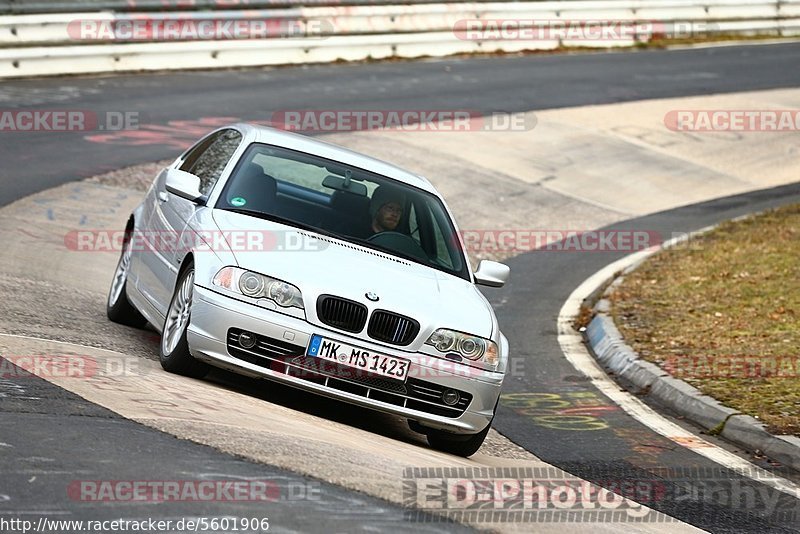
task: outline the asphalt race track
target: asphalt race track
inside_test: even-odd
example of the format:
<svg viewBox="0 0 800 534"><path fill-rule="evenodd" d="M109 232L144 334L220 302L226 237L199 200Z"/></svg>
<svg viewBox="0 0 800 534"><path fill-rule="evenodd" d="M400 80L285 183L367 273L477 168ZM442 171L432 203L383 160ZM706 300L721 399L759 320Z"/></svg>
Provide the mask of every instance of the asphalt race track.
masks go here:
<svg viewBox="0 0 800 534"><path fill-rule="evenodd" d="M529 111L585 105L794 87L800 82L800 43L624 53L602 53L300 67L269 70L30 80L0 83L0 109L88 109L96 112L139 110L140 137L106 132L63 134L36 132L3 136L0 151L3 171L0 207L47 188L124 166L169 158L219 120L266 120L273 111L292 109L473 109L484 113ZM503 399L533 399L539 409L576 399L591 399L606 425L600 428L535 424L513 400L502 402L494 428L544 461L601 486L608 481L659 481L664 492L646 505L696 527L715 532L800 532L800 501L713 462L665 438L625 414L575 370L564 357L557 341L556 318L566 298L581 282L625 253L566 254L533 252L507 260L514 276L505 288L486 292L511 343L511 355L522 360L524 373L507 377ZM42 501L69 503L65 495L46 495L43 488L65 487L76 472L84 479L101 479L103 467L91 462L90 454L107 457L119 468L115 479L192 477L197 466L219 473L220 480L242 477L279 481L281 506L270 507L269 518L296 531L334 530L350 531L363 524L379 530L442 530L443 524L409 523L401 508L330 484L318 483L322 500L291 502L291 488L309 488L310 480L275 468L250 463L196 444L179 440L125 419L42 380L32 378L24 395L8 392L0 397L2 441L45 461L22 470L11 455L0 456L2 473L14 472L0 488L30 486L23 502L30 514L43 512ZM733 217L800 200L800 185L795 184L703 202L614 224L613 229L645 229L665 235L695 230ZM160 517L260 515L255 506L216 504L203 510L161 506ZM104 505L82 511L93 518L144 515L140 510ZM692 493L700 483L718 487L726 497ZM754 496L749 507L728 498L733 491ZM59 461L59 471L47 470L47 462ZM447 524L447 531L462 528L459 524ZM771 467L765 458L756 460L763 467ZM592 417L580 420L592 427ZM142 340L143 351L152 349Z"/></svg>

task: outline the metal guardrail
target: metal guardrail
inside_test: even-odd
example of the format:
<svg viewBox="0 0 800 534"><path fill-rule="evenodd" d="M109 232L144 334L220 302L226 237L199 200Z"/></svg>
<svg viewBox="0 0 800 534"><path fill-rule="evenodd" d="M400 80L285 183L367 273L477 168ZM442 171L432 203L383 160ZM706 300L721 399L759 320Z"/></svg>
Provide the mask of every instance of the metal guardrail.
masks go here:
<svg viewBox="0 0 800 534"><path fill-rule="evenodd" d="M56 0L0 0L0 15L44 14L63 13L81 13L101 11L121 13L185 11L218 11L264 9L287 7L326 6L334 7L351 6L368 6L397 4L397 0L76 0L72 1ZM578 6L589 3L598 3L591 0L561 0L557 2L542 0L523 0L524 3L538 2L544 4L574 4ZM449 0L449 4L474 3L504 3L508 0ZM611 0L605 4L623 3L628 8L636 8L637 4L649 4L648 0L622 0L618 2ZM403 0L402 5L435 4L443 0ZM690 4L700 7L718 5L717 0L690 0ZM793 4L792 0L768 0L773 4ZM725 0L721 3L735 5L737 0ZM752 0L742 0L739 4L753 4ZM667 0L662 2L667 7L675 3Z"/></svg>
<svg viewBox="0 0 800 534"><path fill-rule="evenodd" d="M225 10L238 9L242 10L287 7L309 6L382 5L395 4L398 0L189 0L78 0L74 1L54 0L0 0L0 15L54 13L81 13L99 11L111 11L121 13L210 10ZM440 2L442 0L404 0L403 4L424 4ZM479 0L486 2L501 2L506 0ZM476 0L454 0L453 4L460 1L471 2Z"/></svg>
<svg viewBox="0 0 800 534"><path fill-rule="evenodd" d="M309 6L290 8L149 13L125 13L99 12L0 16L0 48L0 78L58 74L252 66L394 57L445 56L449 54L553 49L562 46L599 47L629 46L671 31L672 37L722 34L800 36L800 0L569 0L563 1L481 2L338 6ZM146 33L141 41L122 40L116 35L76 36L77 29L86 21L115 25L154 21L207 22L235 21L244 22L291 23L296 32L280 38L175 41ZM485 22L498 20L568 22L583 21L587 24L603 21L624 26L629 30L622 39L575 39L568 36L528 39L496 38L465 38L457 26L469 20Z"/></svg>

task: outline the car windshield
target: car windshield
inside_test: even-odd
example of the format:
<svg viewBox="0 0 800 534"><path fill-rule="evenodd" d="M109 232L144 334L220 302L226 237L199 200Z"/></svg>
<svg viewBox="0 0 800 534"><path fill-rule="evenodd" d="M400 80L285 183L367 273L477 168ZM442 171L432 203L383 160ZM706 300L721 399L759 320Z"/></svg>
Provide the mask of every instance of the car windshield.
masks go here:
<svg viewBox="0 0 800 534"><path fill-rule="evenodd" d="M439 198L428 192L398 181L338 162L275 146L255 143L248 148L225 186L216 207L271 219L301 228L310 229L367 247L386 252L448 273L469 280L469 272L452 222Z"/></svg>

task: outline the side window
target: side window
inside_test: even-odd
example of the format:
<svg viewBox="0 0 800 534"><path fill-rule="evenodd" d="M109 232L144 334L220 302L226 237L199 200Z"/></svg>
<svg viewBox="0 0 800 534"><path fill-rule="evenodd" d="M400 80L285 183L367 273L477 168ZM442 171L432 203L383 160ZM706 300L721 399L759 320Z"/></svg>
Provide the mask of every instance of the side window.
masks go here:
<svg viewBox="0 0 800 534"><path fill-rule="evenodd" d="M205 195L209 193L221 175L223 170L242 140L242 136L238 131L229 129L220 131L205 140L189 153L179 169L192 173L200 178L200 192Z"/></svg>

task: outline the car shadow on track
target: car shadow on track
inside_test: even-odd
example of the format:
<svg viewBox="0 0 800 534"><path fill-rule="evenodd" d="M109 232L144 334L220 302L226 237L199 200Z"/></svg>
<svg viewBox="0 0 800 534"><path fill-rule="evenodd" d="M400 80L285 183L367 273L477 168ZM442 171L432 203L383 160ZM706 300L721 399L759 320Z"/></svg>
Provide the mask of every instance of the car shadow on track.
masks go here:
<svg viewBox="0 0 800 534"><path fill-rule="evenodd" d="M294 410L408 443L428 447L427 442L424 436L410 430L405 418L379 412L313 393L305 391L266 379L250 378L221 369L214 368L204 380L231 391L256 398Z"/></svg>
<svg viewBox="0 0 800 534"><path fill-rule="evenodd" d="M410 430L405 418L361 407L282 384L268 379L252 378L219 368L213 368L203 381L236 393L260 399L293 410L332 421L403 442L429 448L425 436ZM142 330L132 329L125 327L118 333L124 344L136 347L135 356L142 357L143 351L148 359L158 360L160 336L151 325Z"/></svg>

